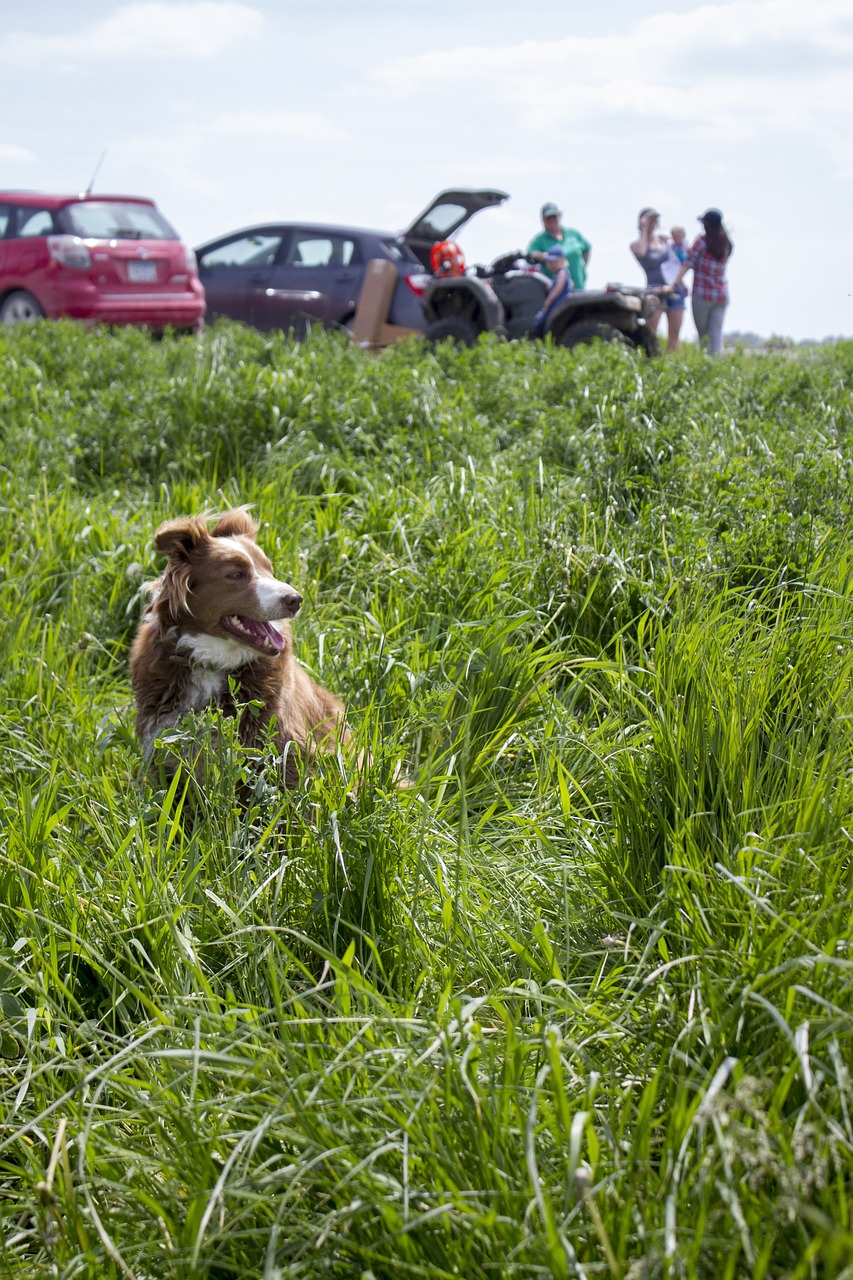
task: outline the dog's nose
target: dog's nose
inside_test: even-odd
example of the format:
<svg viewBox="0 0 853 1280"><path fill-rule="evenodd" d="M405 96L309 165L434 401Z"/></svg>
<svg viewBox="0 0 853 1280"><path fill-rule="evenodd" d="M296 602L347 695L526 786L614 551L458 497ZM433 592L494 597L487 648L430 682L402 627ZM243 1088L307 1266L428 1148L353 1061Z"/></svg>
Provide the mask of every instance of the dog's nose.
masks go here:
<svg viewBox="0 0 853 1280"><path fill-rule="evenodd" d="M303 598L298 592L287 592L282 594L281 598L283 607L292 613L296 613L301 606Z"/></svg>

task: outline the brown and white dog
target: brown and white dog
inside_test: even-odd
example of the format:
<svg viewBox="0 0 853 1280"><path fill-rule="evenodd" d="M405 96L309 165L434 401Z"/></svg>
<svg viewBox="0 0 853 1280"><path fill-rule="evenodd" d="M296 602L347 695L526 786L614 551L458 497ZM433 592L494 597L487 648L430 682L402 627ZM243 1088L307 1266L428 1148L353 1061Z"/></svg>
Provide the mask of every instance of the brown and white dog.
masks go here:
<svg viewBox="0 0 853 1280"><path fill-rule="evenodd" d="M137 730L146 756L150 756L157 736L177 725L185 714L213 705L234 716L236 702L258 701L262 709L258 715L243 714L238 737L246 745L258 745L274 720L274 741L282 752L291 744L286 756L285 781L292 786L298 782L298 756L335 750L336 741L345 739L343 704L309 677L293 656L289 621L300 609L303 597L288 583L275 579L270 561L254 541L258 526L243 507L213 517L208 514L171 520L157 528L155 548L169 557L165 571L153 586L153 597L137 632L130 655L130 673L137 704ZM229 688L229 676L236 686L233 695Z"/></svg>

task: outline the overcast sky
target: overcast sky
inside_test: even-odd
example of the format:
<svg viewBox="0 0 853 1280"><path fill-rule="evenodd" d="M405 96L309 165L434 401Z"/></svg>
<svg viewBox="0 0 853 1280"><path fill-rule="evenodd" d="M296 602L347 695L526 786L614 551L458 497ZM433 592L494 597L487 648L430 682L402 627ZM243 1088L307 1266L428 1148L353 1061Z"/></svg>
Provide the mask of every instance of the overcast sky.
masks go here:
<svg viewBox="0 0 853 1280"><path fill-rule="evenodd" d="M74 192L86 187L104 150L96 190L151 195L191 245L260 220L322 220L400 229L444 186L495 187L511 194L503 208L480 213L458 237L470 263L525 245L539 227L539 205L553 199L592 243L590 284L643 279L629 251L639 208L651 204L695 235L698 215L709 205L722 208L736 248L729 272L732 301L725 328L806 338L853 334L853 0L598 0L272 0L77 0L0 0L0 186Z"/></svg>

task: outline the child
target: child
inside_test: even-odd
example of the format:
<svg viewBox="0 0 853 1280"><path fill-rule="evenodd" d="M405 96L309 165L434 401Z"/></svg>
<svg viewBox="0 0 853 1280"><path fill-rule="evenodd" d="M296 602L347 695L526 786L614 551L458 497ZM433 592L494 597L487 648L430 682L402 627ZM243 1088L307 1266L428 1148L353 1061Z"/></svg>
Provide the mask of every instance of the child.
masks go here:
<svg viewBox="0 0 853 1280"><path fill-rule="evenodd" d="M684 262L687 254L686 231L684 226L676 225L670 228L671 246L672 251L680 262Z"/></svg>
<svg viewBox="0 0 853 1280"><path fill-rule="evenodd" d="M684 284L679 284L669 295L664 297L663 304L667 314L668 335L667 340L667 352L672 353L678 350L682 323L686 306L687 289ZM672 284L686 259L688 250L685 227L678 225L670 227L670 239L668 243L668 257L662 265L662 274L667 284Z"/></svg>
<svg viewBox="0 0 853 1280"><path fill-rule="evenodd" d="M561 245L553 245L547 252L546 259L549 270L553 276L553 283L544 301L543 308L534 316L533 333L537 336L542 337L548 314L559 301L570 295L573 287L564 250Z"/></svg>

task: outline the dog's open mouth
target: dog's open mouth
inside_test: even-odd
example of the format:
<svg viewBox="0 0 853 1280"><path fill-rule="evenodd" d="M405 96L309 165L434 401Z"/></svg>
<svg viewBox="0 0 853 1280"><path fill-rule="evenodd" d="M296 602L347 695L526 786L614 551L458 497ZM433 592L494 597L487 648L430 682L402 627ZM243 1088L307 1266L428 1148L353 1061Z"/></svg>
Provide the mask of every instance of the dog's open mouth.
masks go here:
<svg viewBox="0 0 853 1280"><path fill-rule="evenodd" d="M285 643L283 636L271 623L236 615L231 615L221 618L221 626L236 638L261 653L270 656L274 656L281 652Z"/></svg>

